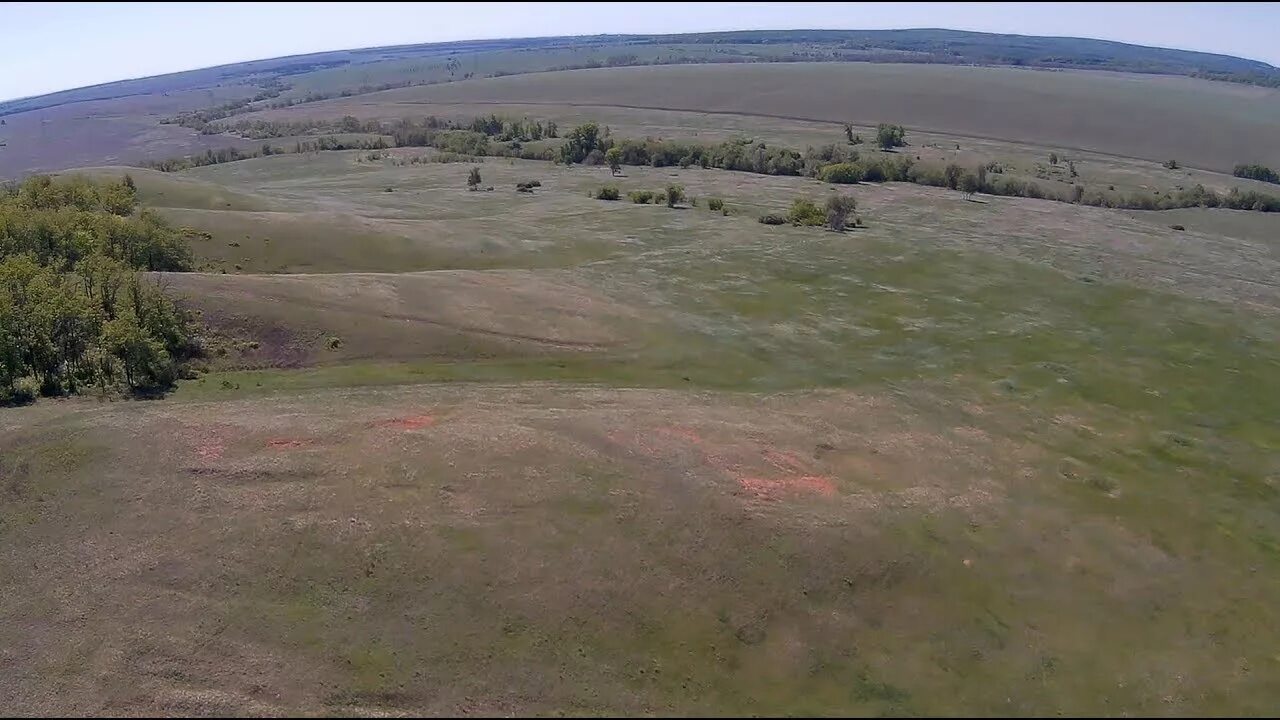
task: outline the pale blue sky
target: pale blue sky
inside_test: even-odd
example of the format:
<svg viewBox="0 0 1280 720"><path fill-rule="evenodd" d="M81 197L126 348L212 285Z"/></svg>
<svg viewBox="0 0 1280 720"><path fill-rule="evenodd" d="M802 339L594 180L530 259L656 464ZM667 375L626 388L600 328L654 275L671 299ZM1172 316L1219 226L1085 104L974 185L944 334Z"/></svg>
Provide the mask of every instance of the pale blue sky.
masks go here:
<svg viewBox="0 0 1280 720"><path fill-rule="evenodd" d="M745 29L820 28L864 29L934 27L1026 34L1088 37L1230 54L1280 64L1280 3L1247 4L1173 3L1056 3L1019 5L992 3L856 3L834 4L804 3L640 3L356 3L193 3L171 4L115 3L0 3L0 100L105 82L254 59L326 50L465 39L608 33L649 33Z"/></svg>

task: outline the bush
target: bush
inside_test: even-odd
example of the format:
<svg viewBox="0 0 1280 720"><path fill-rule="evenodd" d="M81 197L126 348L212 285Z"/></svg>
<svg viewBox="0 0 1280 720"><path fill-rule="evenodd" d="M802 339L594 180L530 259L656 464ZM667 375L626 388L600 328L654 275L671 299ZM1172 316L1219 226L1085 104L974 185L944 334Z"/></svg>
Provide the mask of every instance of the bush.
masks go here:
<svg viewBox="0 0 1280 720"><path fill-rule="evenodd" d="M787 215L788 221L797 226L821 226L827 223L826 213L812 202L806 199L796 199Z"/></svg>
<svg viewBox="0 0 1280 720"><path fill-rule="evenodd" d="M683 186L676 184L667 185L665 196L665 202L668 207L673 208L677 205L685 200L685 192Z"/></svg>
<svg viewBox="0 0 1280 720"><path fill-rule="evenodd" d="M1274 184L1280 184L1280 174L1268 167L1257 164L1243 164L1235 166L1232 174L1237 177L1257 180Z"/></svg>
<svg viewBox="0 0 1280 720"><path fill-rule="evenodd" d="M758 217L758 222L768 225L782 225L787 224L788 221L786 217L776 214L771 214L762 215L759 219Z"/></svg>
<svg viewBox="0 0 1280 720"><path fill-rule="evenodd" d="M476 190L482 181L480 172L478 168L472 167L469 173L467 181L468 190Z"/></svg>
<svg viewBox="0 0 1280 720"><path fill-rule="evenodd" d="M707 202L708 209L713 212L720 212L723 208L723 200L719 198L709 198Z"/></svg>
<svg viewBox="0 0 1280 720"><path fill-rule="evenodd" d="M336 336L329 336L326 341L326 347L330 350L337 350L342 346L343 342L341 338Z"/></svg>
<svg viewBox="0 0 1280 720"><path fill-rule="evenodd" d="M631 201L636 204L649 204L653 199L655 194L651 191L645 190L629 191L628 196Z"/></svg>
<svg viewBox="0 0 1280 720"><path fill-rule="evenodd" d="M620 197L620 190L615 186L603 186L596 194L596 199L610 201L617 201Z"/></svg>
<svg viewBox="0 0 1280 720"><path fill-rule="evenodd" d="M824 166L819 173L819 178L824 182L836 184L855 184L860 182L864 175L862 167L855 163L838 163Z"/></svg>
<svg viewBox="0 0 1280 720"><path fill-rule="evenodd" d="M0 387L0 405L22 405L29 404L35 401L39 394L40 388L39 384L34 377L24 377L15 381L11 388Z"/></svg>
<svg viewBox="0 0 1280 720"><path fill-rule="evenodd" d="M1186 228L1182 225L1178 224L1170 225L1170 228L1176 231L1185 231Z"/></svg>
<svg viewBox="0 0 1280 720"><path fill-rule="evenodd" d="M826 222L833 231L840 232L845 229L849 216L853 214L856 209L856 201L854 197L847 195L834 194L829 197L826 203ZM856 216L854 224L856 226Z"/></svg>
<svg viewBox="0 0 1280 720"><path fill-rule="evenodd" d="M905 138L905 130L902 126L882 123L877 126L877 144L883 149L889 149L906 145Z"/></svg>
<svg viewBox="0 0 1280 720"><path fill-rule="evenodd" d="M1174 170L1179 169L1179 165L1177 161L1172 159L1166 161L1161 165L1167 169Z"/></svg>

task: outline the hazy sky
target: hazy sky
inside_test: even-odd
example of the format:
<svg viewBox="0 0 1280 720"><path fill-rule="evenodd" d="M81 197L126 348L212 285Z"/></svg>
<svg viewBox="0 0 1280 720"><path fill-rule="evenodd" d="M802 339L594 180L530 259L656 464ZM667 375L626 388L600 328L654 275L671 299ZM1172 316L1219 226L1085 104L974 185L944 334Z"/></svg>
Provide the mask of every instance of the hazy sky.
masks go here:
<svg viewBox="0 0 1280 720"><path fill-rule="evenodd" d="M1173 3L1055 3L1019 5L994 3L844 3L734 3L420 3L403 6L391 3L189 3L173 4L115 3L0 3L0 100L116 80L255 59L326 50L465 39L608 33L649 33L745 29L822 28L860 29L936 27L1025 34L1089 37L1230 54L1280 64L1280 3L1247 4Z"/></svg>

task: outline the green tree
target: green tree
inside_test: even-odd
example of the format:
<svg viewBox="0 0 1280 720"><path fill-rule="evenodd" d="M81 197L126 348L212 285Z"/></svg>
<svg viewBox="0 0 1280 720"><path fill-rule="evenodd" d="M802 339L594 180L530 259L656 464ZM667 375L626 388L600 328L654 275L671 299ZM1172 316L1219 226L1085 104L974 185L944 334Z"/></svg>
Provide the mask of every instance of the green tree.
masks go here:
<svg viewBox="0 0 1280 720"><path fill-rule="evenodd" d="M132 390L160 388L169 385L173 380L172 363L164 351L163 345L144 331L135 318L127 315L105 323L102 336L103 346L112 357L119 361L127 386Z"/></svg>
<svg viewBox="0 0 1280 720"><path fill-rule="evenodd" d="M665 200L668 207L673 208L685 200L685 191L682 185L675 184L671 184L666 187Z"/></svg>
<svg viewBox="0 0 1280 720"><path fill-rule="evenodd" d="M841 232L845 229L848 219L856 210L856 199L850 195L834 194L828 197L826 204L826 222L833 231Z"/></svg>
<svg viewBox="0 0 1280 720"><path fill-rule="evenodd" d="M904 126L882 123L877 126L877 143L881 148L886 150L906 145L905 138L905 130Z"/></svg>
<svg viewBox="0 0 1280 720"><path fill-rule="evenodd" d="M615 146L610 148L605 154L604 159L611 171L611 175L616 175L620 172L621 166L622 154L621 149Z"/></svg>
<svg viewBox="0 0 1280 720"><path fill-rule="evenodd" d="M584 123L576 127L566 136L566 142L560 147L560 160L565 164L581 163L591 152L599 148L600 136L600 129L597 123Z"/></svg>
<svg viewBox="0 0 1280 720"><path fill-rule="evenodd" d="M964 172L960 177L958 183L958 189L965 194L966 199L971 199L974 193L978 192L982 188L975 173L971 172Z"/></svg>

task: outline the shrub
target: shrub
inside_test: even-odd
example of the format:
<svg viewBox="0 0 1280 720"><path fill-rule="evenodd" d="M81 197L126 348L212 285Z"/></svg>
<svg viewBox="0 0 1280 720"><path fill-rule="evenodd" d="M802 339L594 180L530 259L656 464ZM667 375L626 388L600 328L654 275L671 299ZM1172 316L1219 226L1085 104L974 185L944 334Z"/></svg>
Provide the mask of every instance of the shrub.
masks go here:
<svg viewBox="0 0 1280 720"><path fill-rule="evenodd" d="M723 208L723 200L719 198L709 198L707 202L708 209L713 212L720 212Z"/></svg>
<svg viewBox="0 0 1280 720"><path fill-rule="evenodd" d="M326 341L326 347L330 350L337 350L342 346L343 342L341 338L336 336L329 336Z"/></svg>
<svg viewBox="0 0 1280 720"><path fill-rule="evenodd" d="M655 194L651 191L645 190L629 191L628 196L634 204L649 204L653 199Z"/></svg>
<svg viewBox="0 0 1280 720"><path fill-rule="evenodd" d="M23 405L33 403L40 393L40 386L34 377L24 377L15 381L10 389L0 386L0 405Z"/></svg>
<svg viewBox="0 0 1280 720"><path fill-rule="evenodd" d="M812 202L806 199L796 199L787 215L787 220L797 226L821 226L827 223L826 213Z"/></svg>
<svg viewBox="0 0 1280 720"><path fill-rule="evenodd" d="M823 167L819 173L819 178L825 182L837 184L857 184L863 179L863 169L857 163L837 163Z"/></svg>
<svg viewBox="0 0 1280 720"><path fill-rule="evenodd" d="M1172 159L1164 162L1161 165L1167 169L1174 170L1179 169L1179 165L1177 161Z"/></svg>
<svg viewBox="0 0 1280 720"><path fill-rule="evenodd" d="M1055 152L1051 152L1049 156L1049 161L1050 165L1057 165L1059 160L1059 156Z"/></svg>
<svg viewBox="0 0 1280 720"><path fill-rule="evenodd" d="M478 168L472 167L469 173L467 181L468 190L476 190L482 181L480 172Z"/></svg>
<svg viewBox="0 0 1280 720"><path fill-rule="evenodd" d="M1170 228L1176 231L1185 231L1186 228L1182 225L1178 224L1170 225Z"/></svg>
<svg viewBox="0 0 1280 720"><path fill-rule="evenodd" d="M1235 166L1233 173L1234 176L1244 178L1257 180L1274 184L1280 184L1280 174L1268 167L1257 164L1243 164Z"/></svg>
<svg viewBox="0 0 1280 720"><path fill-rule="evenodd" d="M833 194L826 201L826 221L829 227L838 233L845 229L849 216L853 214L856 209L856 201L854 197L847 195Z"/></svg>
<svg viewBox="0 0 1280 720"><path fill-rule="evenodd" d="M673 208L680 203L685 200L685 194L683 186L676 184L671 184L667 186L665 197L665 202L667 206Z"/></svg>
<svg viewBox="0 0 1280 720"><path fill-rule="evenodd" d="M905 138L905 130L902 126L882 123L877 126L877 144L883 149L889 149L906 145Z"/></svg>
<svg viewBox="0 0 1280 720"><path fill-rule="evenodd" d="M617 201L620 197L619 189L615 186L610 185L600 188L595 197L600 200L613 201Z"/></svg>
<svg viewBox="0 0 1280 720"><path fill-rule="evenodd" d="M776 214L771 214L762 215L758 220L758 222L768 225L782 225L787 224L788 221L786 217Z"/></svg>

